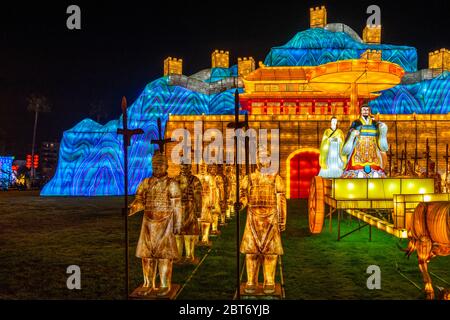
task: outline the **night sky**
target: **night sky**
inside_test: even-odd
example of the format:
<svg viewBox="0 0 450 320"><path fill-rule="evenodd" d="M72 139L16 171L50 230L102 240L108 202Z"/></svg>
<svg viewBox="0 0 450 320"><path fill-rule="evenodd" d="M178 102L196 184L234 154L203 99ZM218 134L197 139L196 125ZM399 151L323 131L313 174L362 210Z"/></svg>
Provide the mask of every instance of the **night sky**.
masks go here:
<svg viewBox="0 0 450 320"><path fill-rule="evenodd" d="M102 100L109 114L102 123L117 118L120 113L120 101L123 94L127 97L130 104L139 96L145 85L163 75L163 59L168 56L183 58L183 73L189 75L210 66L210 54L215 49L230 50L230 64L235 64L238 56L253 56L257 62L263 60L271 47L285 44L298 32L309 28L309 6L327 5L328 23L339 22L347 24L361 35L367 18L366 9L371 4L380 5L382 12L382 43L415 46L419 54L419 68L427 68L429 51L445 47L450 48L450 38L448 34L448 22L450 18L450 4L448 0L418 2L414 1L296 1L284 2L279 0L270 2L228 1L147 1L143 2L123 1L64 1L2 3L0 11L0 151L22 160L26 153L30 154L34 115L28 112L26 97L33 93L47 96L53 111L48 114L40 114L37 141L60 140L64 131L89 116L90 104ZM81 30L70 31L66 27L66 9L72 3L81 7Z"/></svg>

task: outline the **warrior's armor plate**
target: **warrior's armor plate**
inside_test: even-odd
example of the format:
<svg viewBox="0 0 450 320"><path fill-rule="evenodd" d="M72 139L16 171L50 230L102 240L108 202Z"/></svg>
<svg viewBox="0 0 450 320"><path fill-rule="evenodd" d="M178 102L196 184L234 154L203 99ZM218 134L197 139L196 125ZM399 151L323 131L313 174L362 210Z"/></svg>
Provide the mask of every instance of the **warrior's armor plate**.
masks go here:
<svg viewBox="0 0 450 320"><path fill-rule="evenodd" d="M263 175L261 174L257 175L251 174L251 182L250 184L248 201L249 207L276 207L277 203L276 199L276 195L275 184L276 176L270 175Z"/></svg>

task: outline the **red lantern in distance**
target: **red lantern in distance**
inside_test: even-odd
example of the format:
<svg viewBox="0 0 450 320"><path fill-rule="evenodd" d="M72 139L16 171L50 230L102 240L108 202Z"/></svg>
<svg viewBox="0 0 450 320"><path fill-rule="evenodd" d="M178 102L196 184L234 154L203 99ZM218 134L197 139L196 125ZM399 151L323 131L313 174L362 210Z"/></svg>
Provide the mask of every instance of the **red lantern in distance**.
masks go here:
<svg viewBox="0 0 450 320"><path fill-rule="evenodd" d="M38 168L39 164L39 157L38 155L34 155L33 163L33 167L36 169Z"/></svg>
<svg viewBox="0 0 450 320"><path fill-rule="evenodd" d="M31 155L27 155L26 158L26 167L29 169L31 169L32 165L32 157Z"/></svg>

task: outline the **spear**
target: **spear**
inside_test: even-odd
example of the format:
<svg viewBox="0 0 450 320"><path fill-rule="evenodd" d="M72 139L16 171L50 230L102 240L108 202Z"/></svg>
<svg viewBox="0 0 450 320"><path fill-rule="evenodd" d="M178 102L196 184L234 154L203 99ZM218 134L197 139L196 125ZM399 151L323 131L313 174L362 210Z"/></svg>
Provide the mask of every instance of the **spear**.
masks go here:
<svg viewBox="0 0 450 320"><path fill-rule="evenodd" d="M124 166L124 204L123 213L125 221L124 230L125 228L125 289L126 297L128 300L129 278L129 248L128 225L128 147L130 144L131 137L138 134L142 134L145 132L141 129L128 129L127 121L127 102L125 97L123 97L121 105L122 109L123 129L117 129L117 134L123 135Z"/></svg>
<svg viewBox="0 0 450 320"><path fill-rule="evenodd" d="M237 259L236 273L237 299L240 300L240 216L239 212L240 206L240 168L238 162L239 157L238 152L238 138L236 134L234 138L235 150L235 159L236 189L236 196L234 205L234 209L237 217L236 224L236 261ZM235 91L235 121L227 125L227 127L231 127L236 129L243 128L248 128L248 117L242 122L239 121L239 93L237 88Z"/></svg>

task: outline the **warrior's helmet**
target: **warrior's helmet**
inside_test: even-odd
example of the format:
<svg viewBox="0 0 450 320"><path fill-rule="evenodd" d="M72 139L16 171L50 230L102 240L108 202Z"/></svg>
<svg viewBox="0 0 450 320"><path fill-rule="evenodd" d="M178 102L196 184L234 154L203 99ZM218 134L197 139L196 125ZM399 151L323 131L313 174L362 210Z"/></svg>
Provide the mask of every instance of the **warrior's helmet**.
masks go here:
<svg viewBox="0 0 450 320"><path fill-rule="evenodd" d="M167 157L163 154L159 152L156 152L153 157L152 162L152 164L153 176L158 177L163 177L163 176L167 175L168 166L168 162Z"/></svg>

